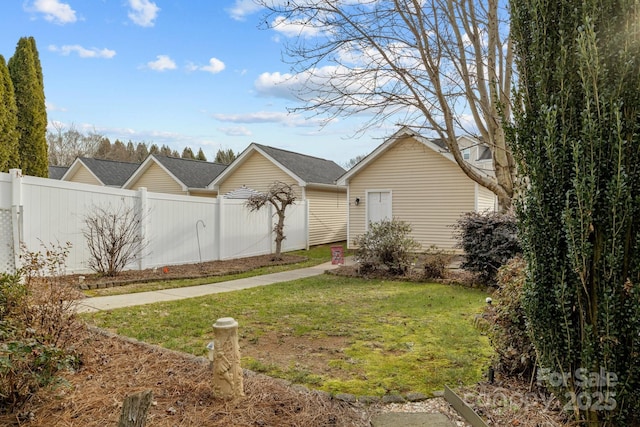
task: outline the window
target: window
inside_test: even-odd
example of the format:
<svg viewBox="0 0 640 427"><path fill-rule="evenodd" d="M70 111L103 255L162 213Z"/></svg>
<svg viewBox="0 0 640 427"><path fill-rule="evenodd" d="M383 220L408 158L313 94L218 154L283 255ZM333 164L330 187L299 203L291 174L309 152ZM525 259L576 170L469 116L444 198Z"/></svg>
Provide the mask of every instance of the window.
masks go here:
<svg viewBox="0 0 640 427"><path fill-rule="evenodd" d="M469 148L467 148L462 150L462 155L464 160L470 160L471 154L471 149Z"/></svg>

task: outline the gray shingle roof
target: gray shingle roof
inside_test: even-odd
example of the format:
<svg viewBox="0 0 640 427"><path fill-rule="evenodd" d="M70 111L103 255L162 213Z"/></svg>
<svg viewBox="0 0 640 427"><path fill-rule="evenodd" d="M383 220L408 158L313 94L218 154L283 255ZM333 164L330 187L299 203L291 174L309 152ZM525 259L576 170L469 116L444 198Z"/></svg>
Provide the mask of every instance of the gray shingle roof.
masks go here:
<svg viewBox="0 0 640 427"><path fill-rule="evenodd" d="M478 146L480 154L477 159L478 161L483 160L488 160L492 159L491 151L489 147L482 145ZM443 139L434 139L430 140L439 147L445 152L449 152L449 149L446 143Z"/></svg>
<svg viewBox="0 0 640 427"><path fill-rule="evenodd" d="M140 163L125 162L119 161L99 159L84 157L80 157L79 160L99 179L104 185L121 187L129 178L140 165Z"/></svg>
<svg viewBox="0 0 640 427"><path fill-rule="evenodd" d="M217 163L188 159L177 158L157 155L152 156L185 185L189 188L204 188L225 169L227 165Z"/></svg>
<svg viewBox="0 0 640 427"><path fill-rule="evenodd" d="M48 166L48 177L51 179L55 179L60 180L65 173L67 172L68 168L67 166L50 166L52 165Z"/></svg>
<svg viewBox="0 0 640 427"><path fill-rule="evenodd" d="M336 179L346 172L346 170L332 161L276 148L253 143L258 147L274 159L299 177L307 183L326 184L335 184Z"/></svg>

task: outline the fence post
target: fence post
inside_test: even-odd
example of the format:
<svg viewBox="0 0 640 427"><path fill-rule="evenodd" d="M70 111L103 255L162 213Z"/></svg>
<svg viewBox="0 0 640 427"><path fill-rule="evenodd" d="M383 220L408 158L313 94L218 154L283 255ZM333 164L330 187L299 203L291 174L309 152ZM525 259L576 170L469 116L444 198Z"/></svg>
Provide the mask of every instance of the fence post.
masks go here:
<svg viewBox="0 0 640 427"><path fill-rule="evenodd" d="M148 234L148 222L150 221L150 217L148 209L148 195L146 187L138 187L138 198L139 202L137 207L140 220L140 231L139 229L141 246L143 248L143 252L147 251L150 246ZM148 254L144 253L140 253L138 256L138 266L139 270L144 270L147 265Z"/></svg>
<svg viewBox="0 0 640 427"><path fill-rule="evenodd" d="M305 238L305 249L309 251L310 231L309 223L310 219L310 201L311 200L307 199L303 201L304 205L304 212L305 220L304 218Z"/></svg>
<svg viewBox="0 0 640 427"><path fill-rule="evenodd" d="M217 218L214 231L217 237L217 245L216 243L217 251L217 259L220 260L224 259L223 234L225 229L224 224L225 209L224 198L219 196L218 198L217 213Z"/></svg>
<svg viewBox="0 0 640 427"><path fill-rule="evenodd" d="M21 243L24 235L23 224L22 184L22 173L21 169L10 169L9 171L11 178L11 216L13 244L14 266L16 270L20 267L20 259Z"/></svg>

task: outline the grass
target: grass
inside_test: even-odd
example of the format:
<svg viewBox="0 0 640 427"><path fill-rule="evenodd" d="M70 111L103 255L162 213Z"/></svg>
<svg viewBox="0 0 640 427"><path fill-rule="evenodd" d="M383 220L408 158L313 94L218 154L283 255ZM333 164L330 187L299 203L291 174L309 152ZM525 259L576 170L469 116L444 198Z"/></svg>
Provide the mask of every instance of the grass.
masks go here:
<svg viewBox="0 0 640 427"><path fill-rule="evenodd" d="M284 333L301 342L309 343L327 337L341 337L345 344L341 351L328 351L322 355L328 369L314 369L303 364L287 362L267 362L243 353L243 366L255 370L329 392L379 396L391 393L420 392L426 394L442 389L444 384L471 384L480 380L492 354L488 341L473 326L474 317L482 310L486 294L477 290L453 286L382 280L366 280L325 275L307 279L197 298L105 312L86 316L96 325L146 342L197 355L205 355L205 345L213 339L212 323L219 317L234 317L240 324L241 350L244 343L260 344L261 338L270 333Z"/></svg>
<svg viewBox="0 0 640 427"><path fill-rule="evenodd" d="M307 260L300 262L291 264L263 267L240 273L204 277L189 279L168 280L132 284L121 286L100 289L86 290L82 292L88 297L118 295L192 286L215 283L273 273L315 266L326 262L331 261L331 245L320 245L312 247L308 250L301 250L288 252L288 254L305 256Z"/></svg>

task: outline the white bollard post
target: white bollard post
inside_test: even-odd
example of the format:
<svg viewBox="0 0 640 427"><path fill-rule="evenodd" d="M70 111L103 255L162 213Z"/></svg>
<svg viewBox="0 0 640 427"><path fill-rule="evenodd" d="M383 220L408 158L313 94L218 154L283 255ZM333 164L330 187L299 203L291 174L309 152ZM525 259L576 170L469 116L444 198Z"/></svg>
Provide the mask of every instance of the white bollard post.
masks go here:
<svg viewBox="0 0 640 427"><path fill-rule="evenodd" d="M225 317L217 320L213 327L214 331L213 366L213 392L215 397L226 399L234 399L244 396L243 383L243 373L240 362L240 355L237 329L238 331L238 323L233 318Z"/></svg>

